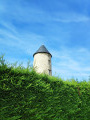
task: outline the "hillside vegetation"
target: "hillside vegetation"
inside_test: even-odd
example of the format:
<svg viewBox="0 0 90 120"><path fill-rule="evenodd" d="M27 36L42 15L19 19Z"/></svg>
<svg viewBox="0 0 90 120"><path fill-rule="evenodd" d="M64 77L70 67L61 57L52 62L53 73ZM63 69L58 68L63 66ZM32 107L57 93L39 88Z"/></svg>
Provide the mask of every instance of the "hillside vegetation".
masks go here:
<svg viewBox="0 0 90 120"><path fill-rule="evenodd" d="M0 120L90 120L90 81L88 82L84 81L82 82L78 82L74 80L68 81L63 81L62 79L55 77L51 77L46 75L40 74L42 75L37 74L34 70L29 67L25 68L21 66L16 67L14 66L7 65L3 59L4 58L0 58Z"/></svg>

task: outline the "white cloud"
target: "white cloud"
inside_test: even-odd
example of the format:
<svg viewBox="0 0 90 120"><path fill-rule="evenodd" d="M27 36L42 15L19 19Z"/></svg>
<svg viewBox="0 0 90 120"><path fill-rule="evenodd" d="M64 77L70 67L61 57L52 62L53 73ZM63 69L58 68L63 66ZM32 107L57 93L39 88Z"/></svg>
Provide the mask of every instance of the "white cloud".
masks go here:
<svg viewBox="0 0 90 120"><path fill-rule="evenodd" d="M17 30L15 26L9 21L4 20L0 20L0 24L7 30L13 32L15 34L17 34ZM2 29L1 28L1 30L2 30Z"/></svg>
<svg viewBox="0 0 90 120"><path fill-rule="evenodd" d="M13 20L14 19L18 21L29 23L30 22L38 22L42 23L47 22L54 22L52 21L59 22L69 23L72 22L85 22L90 21L90 17L84 14L81 14L74 11L74 12L69 10L68 12L67 10L68 6L67 6L68 4L63 3L65 2L59 2L58 0L57 5L60 4L60 7L66 7L66 11L61 10L63 11L61 11L59 10L55 12L54 8L51 13L50 15L50 11L48 11L42 8L43 7L39 7L36 5L28 4L30 5L26 4L28 5L23 4L25 3L24 0L22 5L22 2L18 0L17 2L16 0L16 4L14 4L14 6L12 1L6 2L8 1L4 2L1 2L0 9L1 9L0 13L3 18L6 18L8 15L9 20Z"/></svg>
<svg viewBox="0 0 90 120"><path fill-rule="evenodd" d="M86 48L82 47L78 49L77 52L82 53L85 55L86 54L90 56L90 50L89 52L88 48Z"/></svg>
<svg viewBox="0 0 90 120"><path fill-rule="evenodd" d="M16 1L16 4L13 5L13 2L11 2L7 3L9 2L4 3L6 2L2 3L3 8L2 6L0 13L1 17L0 20L4 20L2 19L7 20L5 18L10 21L15 20L19 22L25 22L23 23L27 22L26 23L34 22L38 22L42 23L49 20L50 19L50 15L49 15L44 11L38 7L36 7L33 5L25 5L23 0L23 5L21 1Z"/></svg>
<svg viewBox="0 0 90 120"><path fill-rule="evenodd" d="M63 22L67 23L74 22L85 22L90 21L90 17L87 16L87 15L75 13L74 12L66 13L67 12L63 13L65 12L61 13L62 12L58 13L55 13L55 18L53 20L57 22Z"/></svg>
<svg viewBox="0 0 90 120"><path fill-rule="evenodd" d="M1 36L4 36L0 38L0 43L4 45L6 45L10 47L10 46L12 47L16 47L23 50L25 53L26 51L26 54L32 55L38 48L38 46L46 43L47 42L44 36L28 31L22 30L22 33L19 33L15 27L11 24L10 25L7 21L6 24L4 21L2 24L3 28L0 28L0 32Z"/></svg>
<svg viewBox="0 0 90 120"><path fill-rule="evenodd" d="M84 62L86 61L79 61L79 60L75 58L73 53L77 52L76 53L78 57L79 52L78 54L78 50L80 52L82 52L83 49L85 53L86 51L87 53L85 55L89 52L88 51L86 48L81 49L83 48L78 49L74 51L74 49L72 49L72 53L70 50L63 48L66 50L61 49L59 53L59 51L56 51L52 50L53 60L52 58L53 67L52 67L54 72L52 73L55 74L55 72L59 74L58 75L62 77L63 78L67 79L68 78L75 77L73 78L86 79L84 78L88 79L88 77L90 74L90 64L86 63ZM87 57L82 56L82 59L88 60L89 59L88 55Z"/></svg>

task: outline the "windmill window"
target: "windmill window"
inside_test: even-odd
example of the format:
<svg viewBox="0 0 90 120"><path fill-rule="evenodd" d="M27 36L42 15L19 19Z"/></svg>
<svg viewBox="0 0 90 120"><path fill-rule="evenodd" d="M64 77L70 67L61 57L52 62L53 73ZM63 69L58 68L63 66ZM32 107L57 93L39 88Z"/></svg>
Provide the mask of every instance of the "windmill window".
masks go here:
<svg viewBox="0 0 90 120"><path fill-rule="evenodd" d="M49 59L48 62L49 66L51 63L51 61Z"/></svg>
<svg viewBox="0 0 90 120"><path fill-rule="evenodd" d="M51 75L51 70L49 70L49 75Z"/></svg>

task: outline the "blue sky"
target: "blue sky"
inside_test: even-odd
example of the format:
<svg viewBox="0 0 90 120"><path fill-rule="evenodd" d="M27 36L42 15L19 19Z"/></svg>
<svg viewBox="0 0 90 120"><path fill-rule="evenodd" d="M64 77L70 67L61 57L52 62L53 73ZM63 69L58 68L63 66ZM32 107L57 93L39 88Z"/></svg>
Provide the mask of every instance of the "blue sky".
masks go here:
<svg viewBox="0 0 90 120"><path fill-rule="evenodd" d="M40 46L44 44L48 50L49 50L53 57L52 58L52 65L53 75L61 77L65 79L76 78L74 79L78 78L78 80L86 80L89 78L90 72L90 1L88 0L14 0L0 0L0 54L4 54L5 52L5 59L11 63L17 62L15 61L23 62L23 65L26 66L28 59L32 62L30 63L33 64L33 54Z"/></svg>

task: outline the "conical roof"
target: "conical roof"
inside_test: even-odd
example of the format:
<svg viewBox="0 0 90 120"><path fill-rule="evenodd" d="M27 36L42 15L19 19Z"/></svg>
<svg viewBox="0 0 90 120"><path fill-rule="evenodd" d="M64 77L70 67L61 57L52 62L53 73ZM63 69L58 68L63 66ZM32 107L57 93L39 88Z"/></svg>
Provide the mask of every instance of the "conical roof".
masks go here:
<svg viewBox="0 0 90 120"><path fill-rule="evenodd" d="M40 53L46 53L51 55L51 57L52 57L51 53L48 51L44 45L43 45L33 54L33 58L35 54Z"/></svg>

